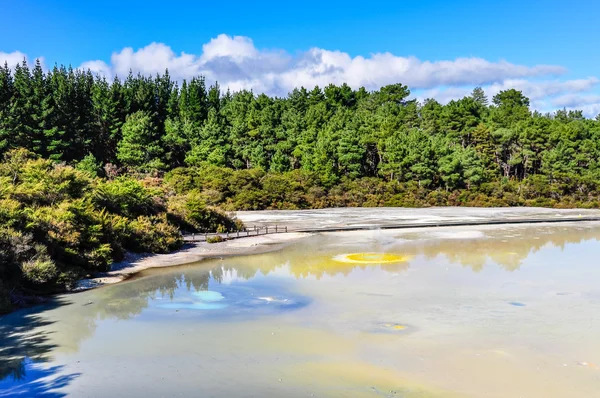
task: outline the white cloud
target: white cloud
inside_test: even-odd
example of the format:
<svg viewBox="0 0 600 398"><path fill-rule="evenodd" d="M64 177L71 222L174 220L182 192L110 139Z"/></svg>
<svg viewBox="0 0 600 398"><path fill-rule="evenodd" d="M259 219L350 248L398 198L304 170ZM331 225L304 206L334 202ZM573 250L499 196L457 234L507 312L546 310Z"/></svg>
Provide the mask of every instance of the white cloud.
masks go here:
<svg viewBox="0 0 600 398"><path fill-rule="evenodd" d="M500 91L512 88L521 91L533 101L570 92L584 92L590 90L600 83L599 79L595 77L591 77L584 79L580 79L561 81L556 80L544 81L531 81L519 79L519 80L508 79L500 83L495 83L489 87L490 92L494 95Z"/></svg>
<svg viewBox="0 0 600 398"><path fill-rule="evenodd" d="M10 53L0 52L0 66L4 66L5 62L12 70L17 64L21 64L25 59L28 64L32 66L35 61L32 63L26 54L19 51L15 51ZM44 58L42 57L38 57L42 66L45 70Z"/></svg>
<svg viewBox="0 0 600 398"><path fill-rule="evenodd" d="M568 93L551 99L549 107L553 109L562 108L569 110L581 110L586 117L594 117L600 114L600 94L588 94Z"/></svg>
<svg viewBox="0 0 600 398"><path fill-rule="evenodd" d="M600 115L600 102L592 104L580 105L572 107L566 107L567 110L577 110L582 111L583 115L590 118L594 118Z"/></svg>
<svg viewBox="0 0 600 398"><path fill-rule="evenodd" d="M205 62L212 59L223 57L230 57L237 60L241 60L247 58L257 57L259 54L258 50L254 47L253 41L249 38L241 36L230 37L224 34L222 34L217 37L212 39L207 43L202 46L203 52L201 57L201 61Z"/></svg>
<svg viewBox="0 0 600 398"><path fill-rule="evenodd" d="M581 95L579 94L566 94L561 96L557 97L552 100L552 105L556 107L563 108L573 108L582 106L587 105L591 105L600 103L600 95L596 94Z"/></svg>
<svg viewBox="0 0 600 398"><path fill-rule="evenodd" d="M501 91L513 88L520 91L529 98L532 108L544 112L550 112L561 108L583 110L586 116L594 116L598 113L596 104L600 104L600 95L582 93L590 92L600 84L600 80L596 76L583 79L577 79L560 81L556 80L541 80L507 79L501 82L482 86L489 100ZM415 94L415 98L422 102L425 98L433 98L444 104L471 94L473 86L445 87L420 91Z"/></svg>
<svg viewBox="0 0 600 398"><path fill-rule="evenodd" d="M442 104L446 104L452 100L460 99L471 94L473 87L445 87L437 88L415 92L415 98L422 102L426 99L434 99L438 102ZM487 97L491 97L487 91L486 92Z"/></svg>
<svg viewBox="0 0 600 398"><path fill-rule="evenodd" d="M112 70L106 63L102 61L97 60L95 61L88 61L83 63L80 67L81 69L93 71L91 72L110 78L112 74Z"/></svg>
<svg viewBox="0 0 600 398"><path fill-rule="evenodd" d="M172 75L179 80L202 74L210 81L218 80L222 86L234 89L248 88L274 95L284 95L295 87L347 83L355 88L362 86L374 90L386 84L401 82L415 89L425 89L445 85L450 86L491 84L513 79L559 75L565 72L564 67L549 65L526 66L513 64L505 61L493 62L478 58L462 58L432 62L410 57L397 56L390 53L376 53L366 57L360 56L352 57L344 52L313 48L293 56L283 51L258 50L250 38L239 36L232 37L222 34L202 46L202 52L198 55L183 53L177 54L166 44L154 43L137 50L129 47L112 54L110 65L100 61L87 62L81 66L106 75L108 70L124 77L131 70L145 74L162 73L167 67Z"/></svg>

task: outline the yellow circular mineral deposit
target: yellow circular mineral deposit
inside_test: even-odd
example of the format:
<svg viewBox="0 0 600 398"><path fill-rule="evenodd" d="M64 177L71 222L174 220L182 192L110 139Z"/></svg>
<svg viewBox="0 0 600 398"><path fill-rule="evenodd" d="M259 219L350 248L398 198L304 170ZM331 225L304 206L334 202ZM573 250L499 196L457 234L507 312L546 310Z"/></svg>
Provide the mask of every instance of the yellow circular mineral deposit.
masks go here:
<svg viewBox="0 0 600 398"><path fill-rule="evenodd" d="M408 257L390 253L350 253L348 254L344 254L338 255L333 258L335 261L342 262L360 264L380 264L397 263L406 261Z"/></svg>

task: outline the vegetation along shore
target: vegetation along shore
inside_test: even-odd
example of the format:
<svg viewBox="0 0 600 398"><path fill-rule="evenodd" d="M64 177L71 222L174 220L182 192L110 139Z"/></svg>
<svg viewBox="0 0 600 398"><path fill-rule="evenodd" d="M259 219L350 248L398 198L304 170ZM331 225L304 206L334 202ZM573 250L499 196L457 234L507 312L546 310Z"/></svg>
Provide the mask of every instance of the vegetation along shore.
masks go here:
<svg viewBox="0 0 600 398"><path fill-rule="evenodd" d="M580 112L568 110L544 115L529 109L529 100L515 89L502 91L489 100L479 87L471 95L444 105L431 98L421 103L410 98L409 88L401 84L388 85L377 91L355 90L346 85L295 89L284 99L246 91L226 92L216 84L207 87L203 77L177 83L167 73L153 77L132 74L108 81L89 72L58 66L45 72L38 61L33 67L23 64L0 67L0 228L0 312L26 303L29 297L66 290L79 279L97 271L105 271L127 251L165 253L182 247L181 231L236 231L242 226L223 211L273 209L303 209L358 206L485 206L599 207L600 119L585 119Z"/></svg>

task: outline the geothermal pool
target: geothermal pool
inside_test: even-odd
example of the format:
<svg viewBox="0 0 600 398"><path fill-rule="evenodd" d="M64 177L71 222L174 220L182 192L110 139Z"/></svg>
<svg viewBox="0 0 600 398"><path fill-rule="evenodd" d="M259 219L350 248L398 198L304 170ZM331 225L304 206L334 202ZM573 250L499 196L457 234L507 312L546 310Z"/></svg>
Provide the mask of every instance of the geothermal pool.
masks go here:
<svg viewBox="0 0 600 398"><path fill-rule="evenodd" d="M38 396L115 397L185 396L222 397L555 397L595 396L600 389L600 242L600 223L370 231L317 234L297 241L280 251L265 254L217 259L189 265L148 271L129 281L82 293L59 296L51 304L21 311L0 318L0 397Z"/></svg>

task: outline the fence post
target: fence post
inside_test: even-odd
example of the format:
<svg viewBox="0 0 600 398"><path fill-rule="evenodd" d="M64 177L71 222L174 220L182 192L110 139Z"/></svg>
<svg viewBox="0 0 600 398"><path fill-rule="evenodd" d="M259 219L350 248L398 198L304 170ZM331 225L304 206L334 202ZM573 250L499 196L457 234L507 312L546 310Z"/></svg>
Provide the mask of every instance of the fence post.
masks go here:
<svg viewBox="0 0 600 398"><path fill-rule="evenodd" d="M279 232L278 231L278 227L276 224L275 229L275 233Z"/></svg>

